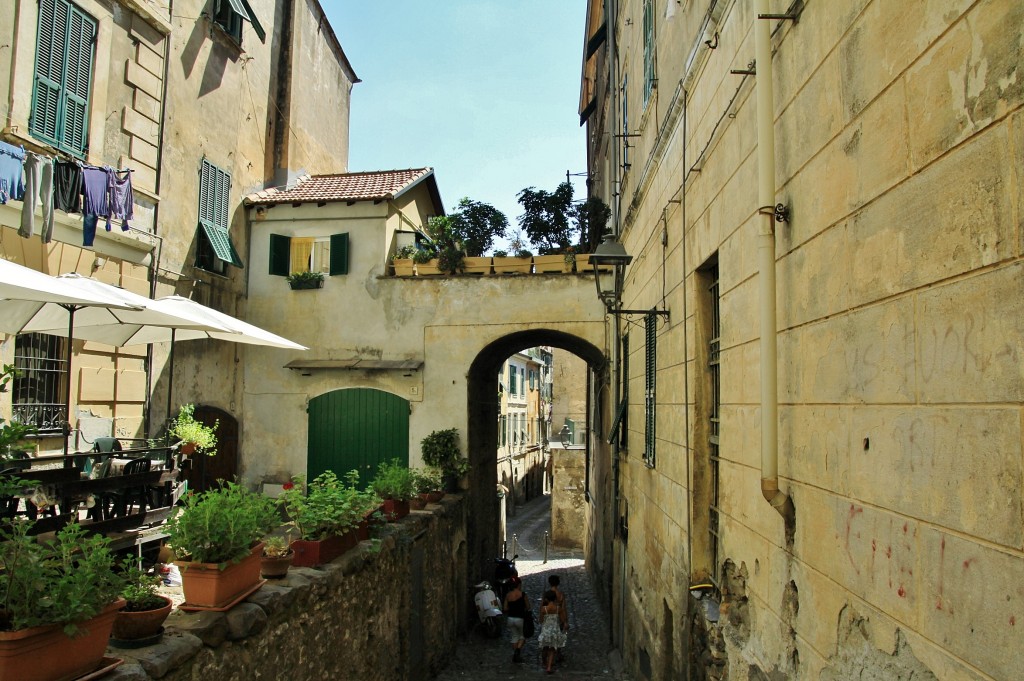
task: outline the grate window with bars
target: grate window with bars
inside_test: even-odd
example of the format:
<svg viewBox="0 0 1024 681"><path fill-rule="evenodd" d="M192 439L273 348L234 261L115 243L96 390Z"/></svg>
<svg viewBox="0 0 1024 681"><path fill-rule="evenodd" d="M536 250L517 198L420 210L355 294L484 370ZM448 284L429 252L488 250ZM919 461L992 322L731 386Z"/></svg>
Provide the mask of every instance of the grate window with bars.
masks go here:
<svg viewBox="0 0 1024 681"><path fill-rule="evenodd" d="M709 440L708 445L709 459L708 464L710 488L709 527L709 542L712 576L716 581L719 577L719 549L720 545L719 526L719 438L720 432L721 380L720 341L721 333L719 287L719 274L717 264L711 271L711 283L708 289L708 301L711 312L711 337L708 344L708 368L711 391L709 410Z"/></svg>
<svg viewBox="0 0 1024 681"><path fill-rule="evenodd" d="M16 335L15 348L15 364L18 374L13 383L13 419L34 426L41 435L61 434L65 416L64 399L68 377L66 354L66 340L59 336L31 333Z"/></svg>

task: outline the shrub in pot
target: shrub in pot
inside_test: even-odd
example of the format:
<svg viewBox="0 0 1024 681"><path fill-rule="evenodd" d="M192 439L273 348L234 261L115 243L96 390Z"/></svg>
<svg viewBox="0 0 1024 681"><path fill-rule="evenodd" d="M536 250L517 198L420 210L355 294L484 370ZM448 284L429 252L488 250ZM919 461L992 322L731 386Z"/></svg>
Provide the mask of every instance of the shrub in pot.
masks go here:
<svg viewBox="0 0 1024 681"><path fill-rule="evenodd" d="M168 430L169 435L181 442L180 452L187 455L197 452L211 456L215 455L217 442L216 430L219 426L219 420L212 426L207 426L194 418L194 404L185 404L180 408L178 416L173 420Z"/></svg>
<svg viewBox="0 0 1024 681"><path fill-rule="evenodd" d="M314 566L334 559L358 543L356 529L366 516L379 506L380 501L373 492L363 491L358 488L359 478L358 470L351 470L342 481L333 471L326 471L318 476L306 486L302 476L295 477L291 483L286 484L281 499L292 524L300 537L290 543L295 553L293 564L297 566Z"/></svg>
<svg viewBox="0 0 1024 681"><path fill-rule="evenodd" d="M89 535L75 522L58 531L52 543L38 543L30 533L32 522L19 518L0 530L0 678L24 681L46 681L79 677L95 670L103 658L116 611L125 603L118 596L123 583L116 571L116 560L105 537ZM0 481L0 494L17 493L24 483L16 480Z"/></svg>
<svg viewBox="0 0 1024 681"><path fill-rule="evenodd" d="M458 482L470 469L469 460L461 456L458 432L457 428L452 428L433 431L421 440L421 455L424 463L441 471L445 491L455 491L458 487Z"/></svg>
<svg viewBox="0 0 1024 681"><path fill-rule="evenodd" d="M416 493L416 481L414 472L404 465L397 458L390 461L380 464L375 477L371 484L374 491L383 499L384 513L387 520L393 522L409 514L409 501Z"/></svg>
<svg viewBox="0 0 1024 681"><path fill-rule="evenodd" d="M275 500L231 482L223 482L222 487L199 494L189 494L167 522L168 544L180 559L177 563L182 570L183 589L188 607L222 608L258 587L262 545L257 541L279 522Z"/></svg>
<svg viewBox="0 0 1024 681"><path fill-rule="evenodd" d="M306 290L322 288L325 280L325 273L317 271L303 271L301 272L295 272L287 275L286 280L289 284L292 290Z"/></svg>
<svg viewBox="0 0 1024 681"><path fill-rule="evenodd" d="M266 538L265 537L261 562L261 573L264 578L273 579L279 579L285 577L294 557L294 551L290 548L289 543L285 537L271 536Z"/></svg>
<svg viewBox="0 0 1024 681"><path fill-rule="evenodd" d="M120 593L127 603L116 615L111 636L118 641L137 641L156 637L161 631L162 625L172 610L172 600L159 594L157 588L161 579L159 575L148 573L138 567L135 556L126 559L123 566L124 587Z"/></svg>
<svg viewBox="0 0 1024 681"><path fill-rule="evenodd" d="M435 503L444 497L442 473L440 469L433 467L427 467L414 471L416 483L416 490L420 499L427 503Z"/></svg>

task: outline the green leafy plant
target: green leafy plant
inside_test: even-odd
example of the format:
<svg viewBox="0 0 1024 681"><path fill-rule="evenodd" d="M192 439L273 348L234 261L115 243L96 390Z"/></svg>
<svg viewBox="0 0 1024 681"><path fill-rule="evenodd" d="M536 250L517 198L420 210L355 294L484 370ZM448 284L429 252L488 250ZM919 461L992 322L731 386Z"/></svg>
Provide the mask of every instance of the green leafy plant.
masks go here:
<svg viewBox="0 0 1024 681"><path fill-rule="evenodd" d="M321 286L325 278L324 272L315 271L303 271L291 273L286 277L286 281L294 288L317 288Z"/></svg>
<svg viewBox="0 0 1024 681"><path fill-rule="evenodd" d="M57 532L53 541L41 544L29 534L32 522L20 518L0 530L0 630L19 630L42 625L59 624L70 637L78 634L78 624L97 615L116 600L125 582L115 570L117 560L109 547L109 540L101 536L91 536L76 523L70 523Z"/></svg>
<svg viewBox="0 0 1024 681"><path fill-rule="evenodd" d="M0 462L12 458L14 448L23 442L25 438L35 433L37 429L29 424L23 424L12 419L9 423L0 417ZM18 376L18 371L14 365L5 364L0 367L0 392L6 392L8 384Z"/></svg>
<svg viewBox="0 0 1024 681"><path fill-rule="evenodd" d="M508 220L503 213L489 204L472 200L464 196L450 217L450 233L455 242L461 244L460 250L470 257L480 257L490 248L495 239L503 238L508 228Z"/></svg>
<svg viewBox="0 0 1024 681"><path fill-rule="evenodd" d="M541 254L566 253L568 248L573 247L580 252L593 252L600 243L611 215L609 207L598 197L589 197L586 201L578 202L573 201L573 188L570 182L563 182L552 192L529 187L521 190L517 196L518 202L523 206L524 212L519 218L519 223L532 243Z"/></svg>
<svg viewBox="0 0 1024 681"><path fill-rule="evenodd" d="M427 467L414 470L415 486L416 492L423 493L438 491L442 490L442 471L433 467Z"/></svg>
<svg viewBox="0 0 1024 681"><path fill-rule="evenodd" d="M124 609L130 612L140 612L154 610L164 606L167 602L158 593L157 589L162 577L158 575L149 573L141 569L135 556L130 556L125 558L122 564L122 576L124 584L120 594L127 602Z"/></svg>
<svg viewBox="0 0 1024 681"><path fill-rule="evenodd" d="M286 556L292 552L286 537L276 536L267 536L264 540L263 556L270 558L281 558Z"/></svg>
<svg viewBox="0 0 1024 681"><path fill-rule="evenodd" d="M393 255L392 260L401 259L412 259L418 250L415 245L408 244L396 250L395 254Z"/></svg>
<svg viewBox="0 0 1024 681"><path fill-rule="evenodd" d="M416 493L416 476L414 472L403 464L397 459L392 459L391 461L380 464L375 477L371 484L374 491L382 498L400 501L406 501L412 498Z"/></svg>
<svg viewBox="0 0 1024 681"><path fill-rule="evenodd" d="M508 251L506 250L496 250L493 252L493 256L501 258L508 257Z"/></svg>
<svg viewBox="0 0 1024 681"><path fill-rule="evenodd" d="M421 440L421 455L425 464L440 470L443 477L456 480L462 477L468 472L470 467L468 459L461 456L458 431L455 427L449 429L435 430Z"/></svg>
<svg viewBox="0 0 1024 681"><path fill-rule="evenodd" d="M194 444L197 452L212 456L216 454L217 437L215 432L219 426L219 420L215 422L213 426L208 426L194 419L194 404L189 403L182 406L177 417L172 422L168 430L169 435L186 444Z"/></svg>
<svg viewBox="0 0 1024 681"><path fill-rule="evenodd" d="M436 253L432 248L424 247L416 250L412 257L413 262L417 264L426 264L433 258L437 257Z"/></svg>
<svg viewBox="0 0 1024 681"><path fill-rule="evenodd" d="M279 518L275 501L267 496L251 491L235 483L224 481L221 487L201 494L189 494L183 500L183 505L178 507L165 525L165 530L169 536L168 543L179 557L202 563L216 563L223 566L230 562L236 562L246 556L255 542L277 525Z"/></svg>
<svg viewBox="0 0 1024 681"><path fill-rule="evenodd" d="M304 491L305 481L303 476L296 476L291 483L286 484L281 496L285 510L302 540L321 540L329 536L343 534L354 527L381 502L372 491L366 491L358 489L359 473L352 469L342 481L333 471L327 471L315 477Z"/></svg>

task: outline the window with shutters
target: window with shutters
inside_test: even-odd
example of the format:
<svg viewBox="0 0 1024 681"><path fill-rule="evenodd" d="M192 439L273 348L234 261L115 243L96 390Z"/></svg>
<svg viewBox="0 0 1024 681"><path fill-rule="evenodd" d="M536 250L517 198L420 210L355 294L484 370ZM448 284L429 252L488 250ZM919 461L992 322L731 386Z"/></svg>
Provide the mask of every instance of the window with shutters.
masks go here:
<svg viewBox="0 0 1024 681"><path fill-rule="evenodd" d="M97 22L68 0L39 0L39 13L32 106L29 128L32 135L61 150L84 159L88 146L89 103L97 28Z"/></svg>
<svg viewBox="0 0 1024 681"><path fill-rule="evenodd" d="M653 0L645 0L643 18L643 50L644 72L643 106L646 110L656 83L654 32L654 15Z"/></svg>
<svg viewBox="0 0 1024 681"><path fill-rule="evenodd" d="M347 232L328 236L302 237L270 234L270 275L281 276L304 272L321 272L330 276L347 275L349 267L349 240Z"/></svg>
<svg viewBox="0 0 1024 681"><path fill-rule="evenodd" d="M227 264L242 268L242 263L229 235L230 211L230 195L231 181L230 174L211 163L207 159L203 159L200 170L199 187L199 232L195 267L220 274L225 274Z"/></svg>
<svg viewBox="0 0 1024 681"><path fill-rule="evenodd" d="M509 395L517 395L517 377L518 373L515 366L509 365Z"/></svg>
<svg viewBox="0 0 1024 681"><path fill-rule="evenodd" d="M656 342L657 314L647 314L645 318L645 337L646 341L645 356L645 444L643 458L648 467L655 467L656 419Z"/></svg>
<svg viewBox="0 0 1024 681"><path fill-rule="evenodd" d="M214 0L212 16L214 23L218 26L240 46L242 42L242 29L244 21L249 21L260 40L265 43L266 39L265 31L258 20L248 0Z"/></svg>

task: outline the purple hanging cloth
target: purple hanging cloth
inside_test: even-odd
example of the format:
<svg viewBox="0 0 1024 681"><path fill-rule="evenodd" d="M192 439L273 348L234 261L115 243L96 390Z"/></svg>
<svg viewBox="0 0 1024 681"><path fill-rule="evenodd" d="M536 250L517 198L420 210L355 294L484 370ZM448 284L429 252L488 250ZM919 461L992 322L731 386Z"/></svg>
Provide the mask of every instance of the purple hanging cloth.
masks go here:
<svg viewBox="0 0 1024 681"><path fill-rule="evenodd" d="M111 231L111 217L122 219L122 231L130 230L129 220L133 218L133 211L134 199L131 178L132 174L131 170L118 171L107 167L109 204L110 213L107 217L106 230Z"/></svg>
<svg viewBox="0 0 1024 681"><path fill-rule="evenodd" d="M88 248L93 246L98 217L103 216L109 220L110 213L108 195L108 173L106 169L86 165L83 169L83 245Z"/></svg>

